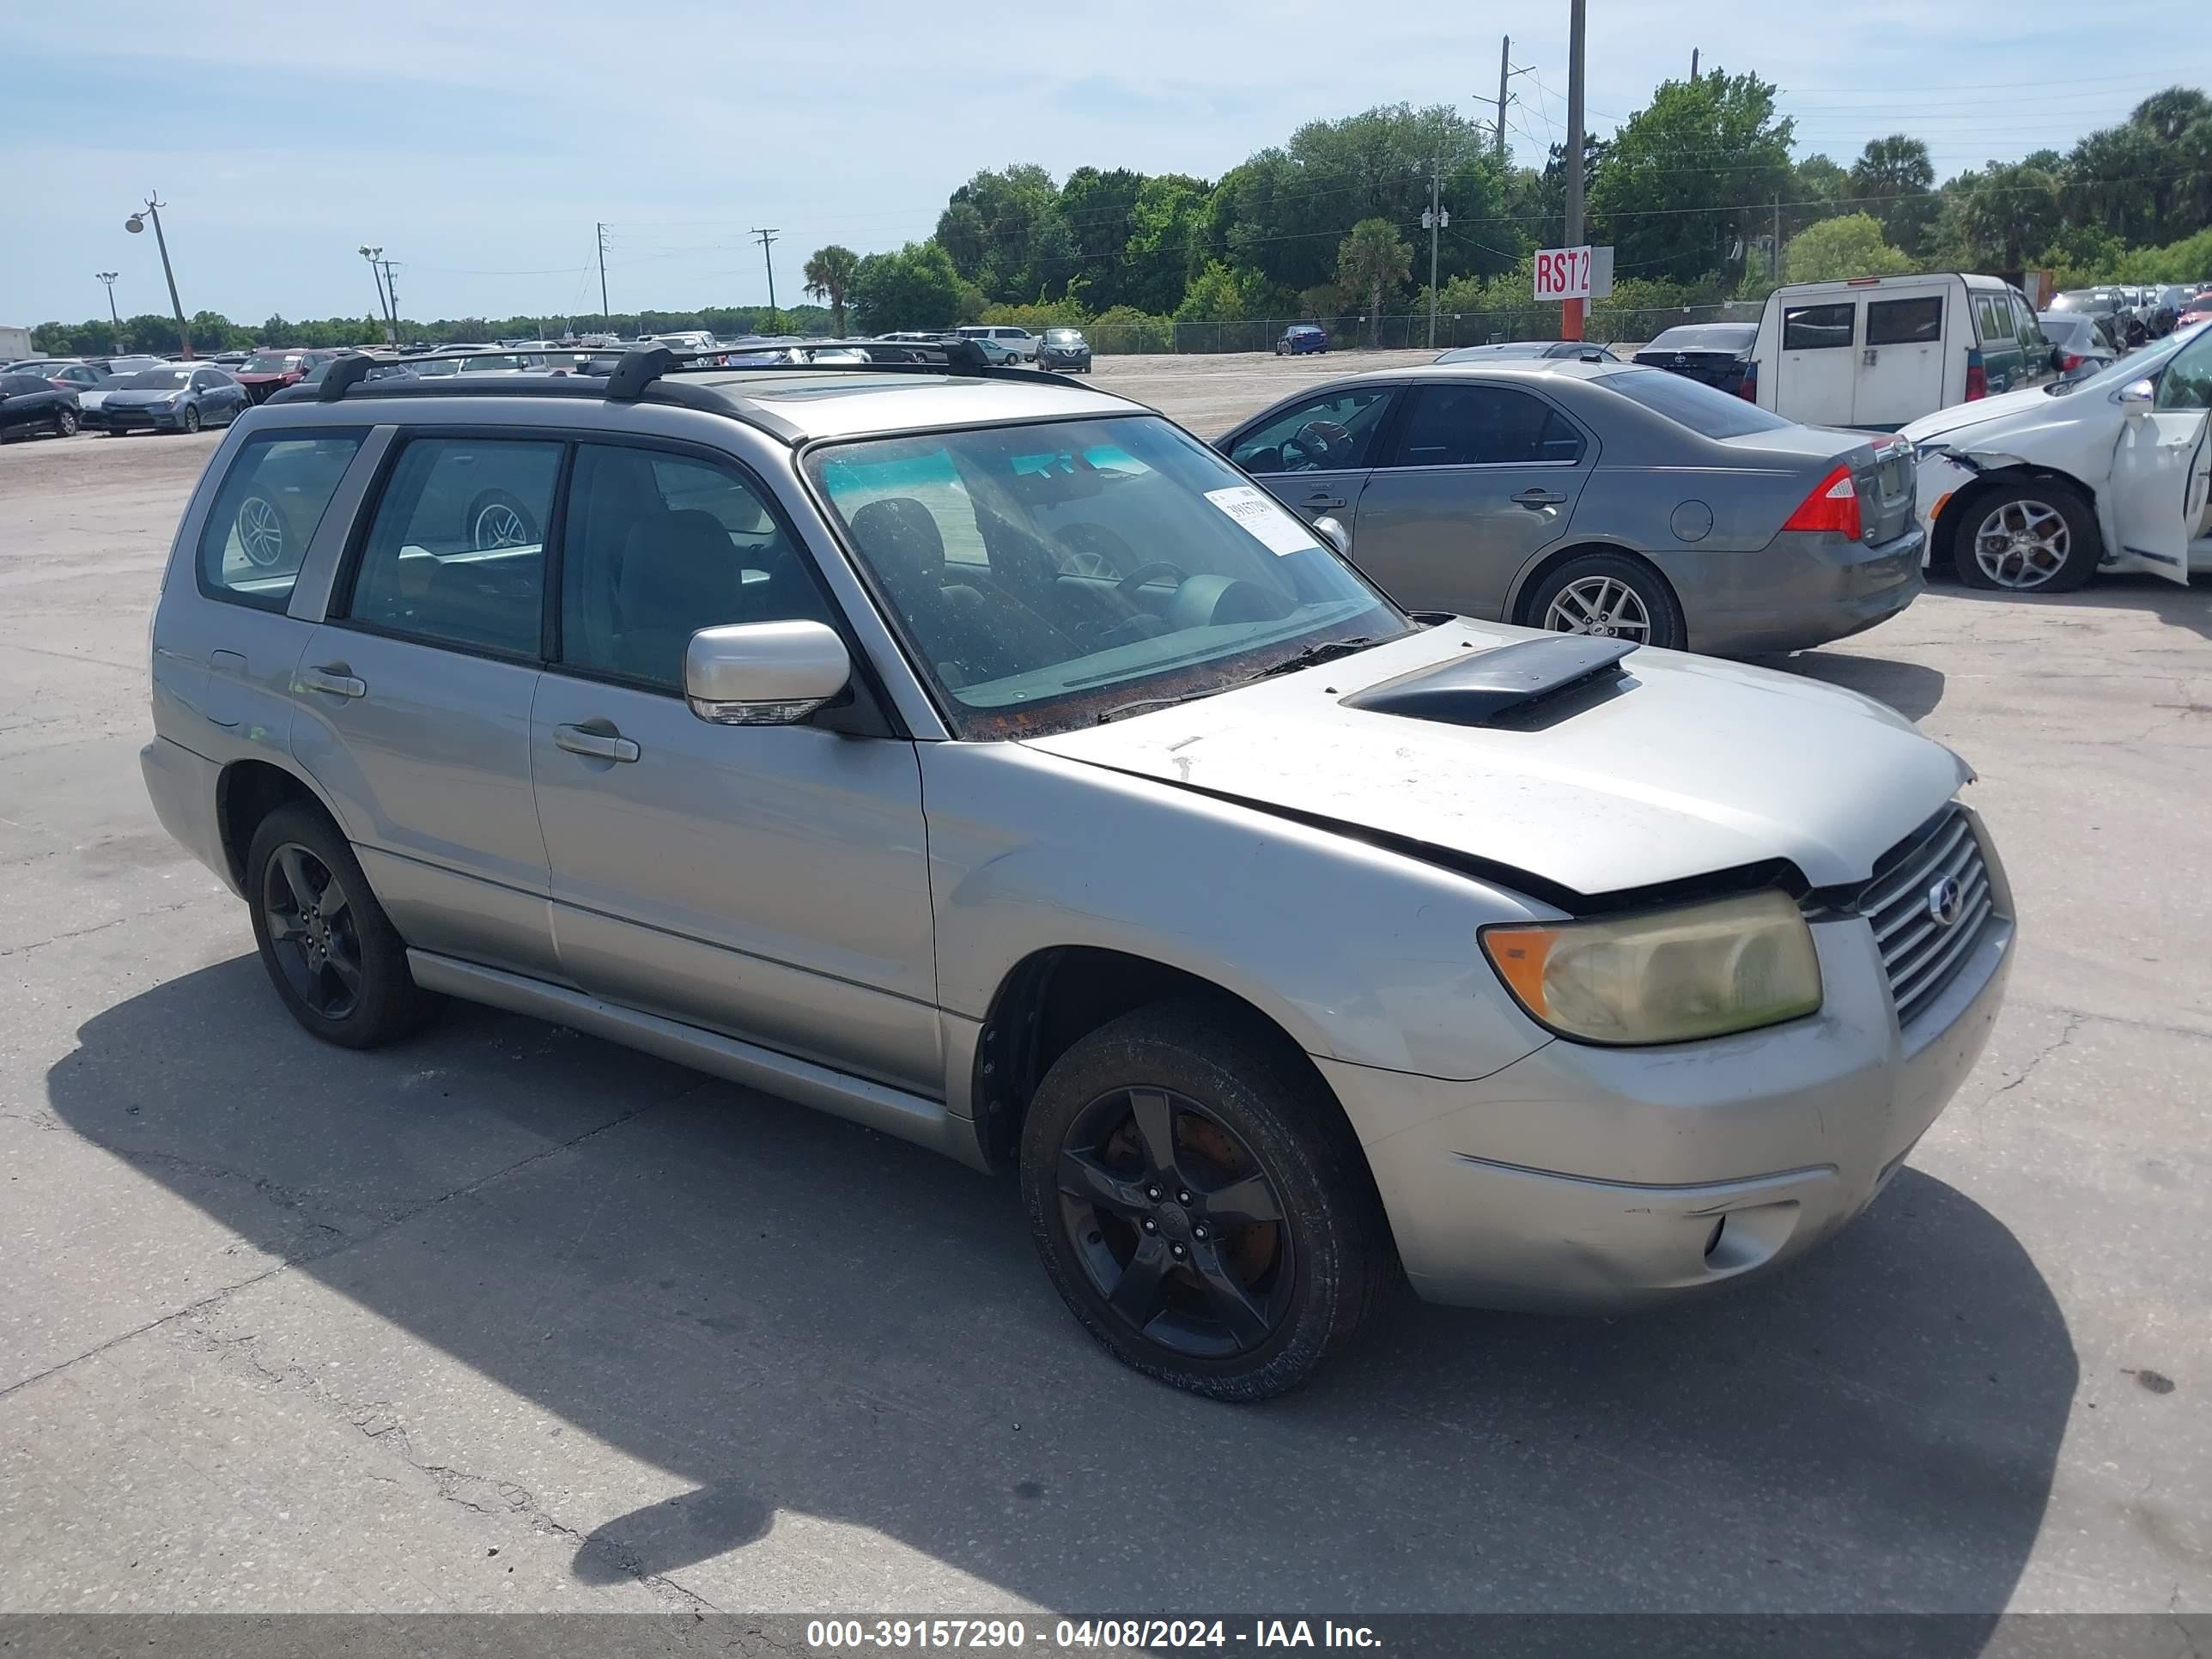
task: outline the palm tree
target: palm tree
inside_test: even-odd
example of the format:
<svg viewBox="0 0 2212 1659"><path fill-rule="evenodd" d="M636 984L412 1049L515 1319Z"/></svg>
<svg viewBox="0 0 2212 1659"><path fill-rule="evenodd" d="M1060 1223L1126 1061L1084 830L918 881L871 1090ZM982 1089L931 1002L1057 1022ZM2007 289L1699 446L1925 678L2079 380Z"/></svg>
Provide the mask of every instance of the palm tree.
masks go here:
<svg viewBox="0 0 2212 1659"><path fill-rule="evenodd" d="M832 309L832 333L842 337L847 331L846 301L860 258L850 249L833 244L817 250L805 263L803 271L805 293L817 300L826 301Z"/></svg>
<svg viewBox="0 0 2212 1659"><path fill-rule="evenodd" d="M1381 313L1386 291L1407 281L1410 269L1412 248L1389 221L1377 217L1362 221L1344 238L1338 250L1337 282L1346 289L1367 296L1371 346L1379 344Z"/></svg>

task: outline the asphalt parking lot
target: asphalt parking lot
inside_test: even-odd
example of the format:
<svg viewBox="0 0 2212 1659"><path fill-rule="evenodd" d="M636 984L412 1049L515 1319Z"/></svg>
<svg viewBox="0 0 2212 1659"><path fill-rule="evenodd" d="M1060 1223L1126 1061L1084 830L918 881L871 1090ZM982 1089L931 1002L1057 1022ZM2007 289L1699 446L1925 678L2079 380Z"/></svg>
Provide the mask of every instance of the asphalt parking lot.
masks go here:
<svg viewBox="0 0 2212 1659"><path fill-rule="evenodd" d="M1392 1306L1350 1360L1290 1401L1237 1410L1170 1393L1114 1365L1067 1317L1034 1260L1013 1188L860 1129L532 1020L458 1007L412 1043L365 1055L319 1048L285 1018L255 963L245 912L159 830L141 788L147 617L175 518L216 435L17 443L0 452L0 1611L1045 1610L1089 1614L1272 1610L2212 1611L2212 593L2134 578L2030 601L1940 587L1878 631L1780 665L1888 702L1967 757L2022 908L2012 995L1982 1064L1870 1214L1794 1273L1664 1315L1585 1322ZM1296 383L1389 359L1101 359L1097 377L1212 434Z"/></svg>

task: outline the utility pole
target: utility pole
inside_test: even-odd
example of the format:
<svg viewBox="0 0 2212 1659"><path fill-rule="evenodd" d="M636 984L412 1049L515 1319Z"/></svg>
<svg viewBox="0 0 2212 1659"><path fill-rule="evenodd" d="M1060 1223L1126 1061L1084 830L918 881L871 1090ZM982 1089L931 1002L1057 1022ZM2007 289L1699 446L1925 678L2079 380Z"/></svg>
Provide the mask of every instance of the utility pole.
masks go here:
<svg viewBox="0 0 2212 1659"><path fill-rule="evenodd" d="M1584 179L1584 82L1586 45L1585 0L1571 0L1570 58L1568 90L1565 247L1581 246L1583 239ZM1562 337L1568 340L1582 340L1585 301L1568 300L1562 303Z"/></svg>
<svg viewBox="0 0 2212 1659"><path fill-rule="evenodd" d="M1502 168L1506 155L1506 132L1505 116L1508 97L1508 83L1510 73L1510 35L1502 38L1495 136L1497 158Z"/></svg>
<svg viewBox="0 0 2212 1659"><path fill-rule="evenodd" d="M1440 230L1448 222L1448 216L1440 207L1440 157L1432 157L1431 203L1422 219L1423 227L1429 230L1431 242L1429 291L1428 347L1434 349L1437 313L1438 240Z"/></svg>
<svg viewBox="0 0 2212 1659"><path fill-rule="evenodd" d="M759 240L763 247L764 262L767 270L769 295L769 308L772 319L776 313L772 258L769 251L772 242L778 238L779 228L759 228L756 227L750 234Z"/></svg>
<svg viewBox="0 0 2212 1659"><path fill-rule="evenodd" d="M1780 276L1782 241L1780 206L1778 192L1773 201L1770 249L1770 278L1778 282Z"/></svg>
<svg viewBox="0 0 2212 1659"><path fill-rule="evenodd" d="M96 279L101 281L106 287L111 310L112 349L118 356L124 350L122 331L112 290L114 283L119 276L118 271L95 272Z"/></svg>
<svg viewBox="0 0 2212 1659"><path fill-rule="evenodd" d="M605 257L606 250L606 226L602 222L595 222L599 275L602 295L602 324L611 330L612 325L608 305Z"/></svg>
<svg viewBox="0 0 2212 1659"><path fill-rule="evenodd" d="M175 318L179 330L180 355L188 361L193 356L189 327L181 307L159 215L159 209L166 205L156 199L157 192L150 192L144 204L144 214L134 213L126 220L126 230L133 234L143 232L145 217L150 216L154 226Z"/></svg>
<svg viewBox="0 0 2212 1659"><path fill-rule="evenodd" d="M392 338L397 343L398 331L398 319L395 276L396 262L386 259L380 262L383 277L383 283L390 309Z"/></svg>
<svg viewBox="0 0 2212 1659"><path fill-rule="evenodd" d="M1692 82L1696 81L1699 73L1700 53L1698 48L1693 47L1690 74L1690 77Z"/></svg>

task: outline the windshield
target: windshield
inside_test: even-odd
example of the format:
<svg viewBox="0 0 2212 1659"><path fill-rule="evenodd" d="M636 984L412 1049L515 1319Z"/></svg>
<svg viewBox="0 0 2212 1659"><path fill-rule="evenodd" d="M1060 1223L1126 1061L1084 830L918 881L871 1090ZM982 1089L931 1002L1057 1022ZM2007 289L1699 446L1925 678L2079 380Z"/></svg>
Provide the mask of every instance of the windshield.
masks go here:
<svg viewBox="0 0 2212 1659"><path fill-rule="evenodd" d="M1323 641L1395 639L1413 625L1300 521L1212 453L1164 419L1129 416L850 442L811 452L805 465L961 738L1030 738L1091 724L1136 704L1202 696L1241 683Z"/></svg>
<svg viewBox="0 0 2212 1659"><path fill-rule="evenodd" d="M1054 328L1046 330L1043 337L1048 343L1068 344L1082 343L1084 337L1080 331L1071 328Z"/></svg>
<svg viewBox="0 0 2212 1659"><path fill-rule="evenodd" d="M1686 377L1655 368L1630 368L1602 376L1596 383L1706 438L1724 439L1783 429L1796 424L1739 397Z"/></svg>
<svg viewBox="0 0 2212 1659"><path fill-rule="evenodd" d="M2197 337L2209 325L2201 323L2176 331L2152 346L2135 351L2092 374L2069 381L2055 383L2071 393L2100 390L2113 390L2160 373L2185 343Z"/></svg>
<svg viewBox="0 0 2212 1659"><path fill-rule="evenodd" d="M257 353L249 356L240 367L241 372L252 374L266 374L281 373L297 365L301 360L299 354L275 353Z"/></svg>
<svg viewBox="0 0 2212 1659"><path fill-rule="evenodd" d="M191 370L175 368L163 368L138 371L120 380L117 389L171 389L182 387L187 384Z"/></svg>

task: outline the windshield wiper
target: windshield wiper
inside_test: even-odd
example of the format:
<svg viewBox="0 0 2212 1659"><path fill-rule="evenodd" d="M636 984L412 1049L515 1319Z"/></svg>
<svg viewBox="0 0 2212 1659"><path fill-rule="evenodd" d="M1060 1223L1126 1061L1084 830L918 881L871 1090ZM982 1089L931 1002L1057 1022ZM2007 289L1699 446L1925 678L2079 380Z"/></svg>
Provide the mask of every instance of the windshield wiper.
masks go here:
<svg viewBox="0 0 2212 1659"><path fill-rule="evenodd" d="M1358 653L1377 643L1371 636L1356 636L1350 638L1325 641L1309 645L1290 657L1259 672L1250 678L1256 679L1277 676Z"/></svg>
<svg viewBox="0 0 2212 1659"><path fill-rule="evenodd" d="M1220 687L1176 696L1168 696L1134 700L1107 708L1096 716L1094 724L1102 725L1153 709L1172 706L1213 695Z"/></svg>

